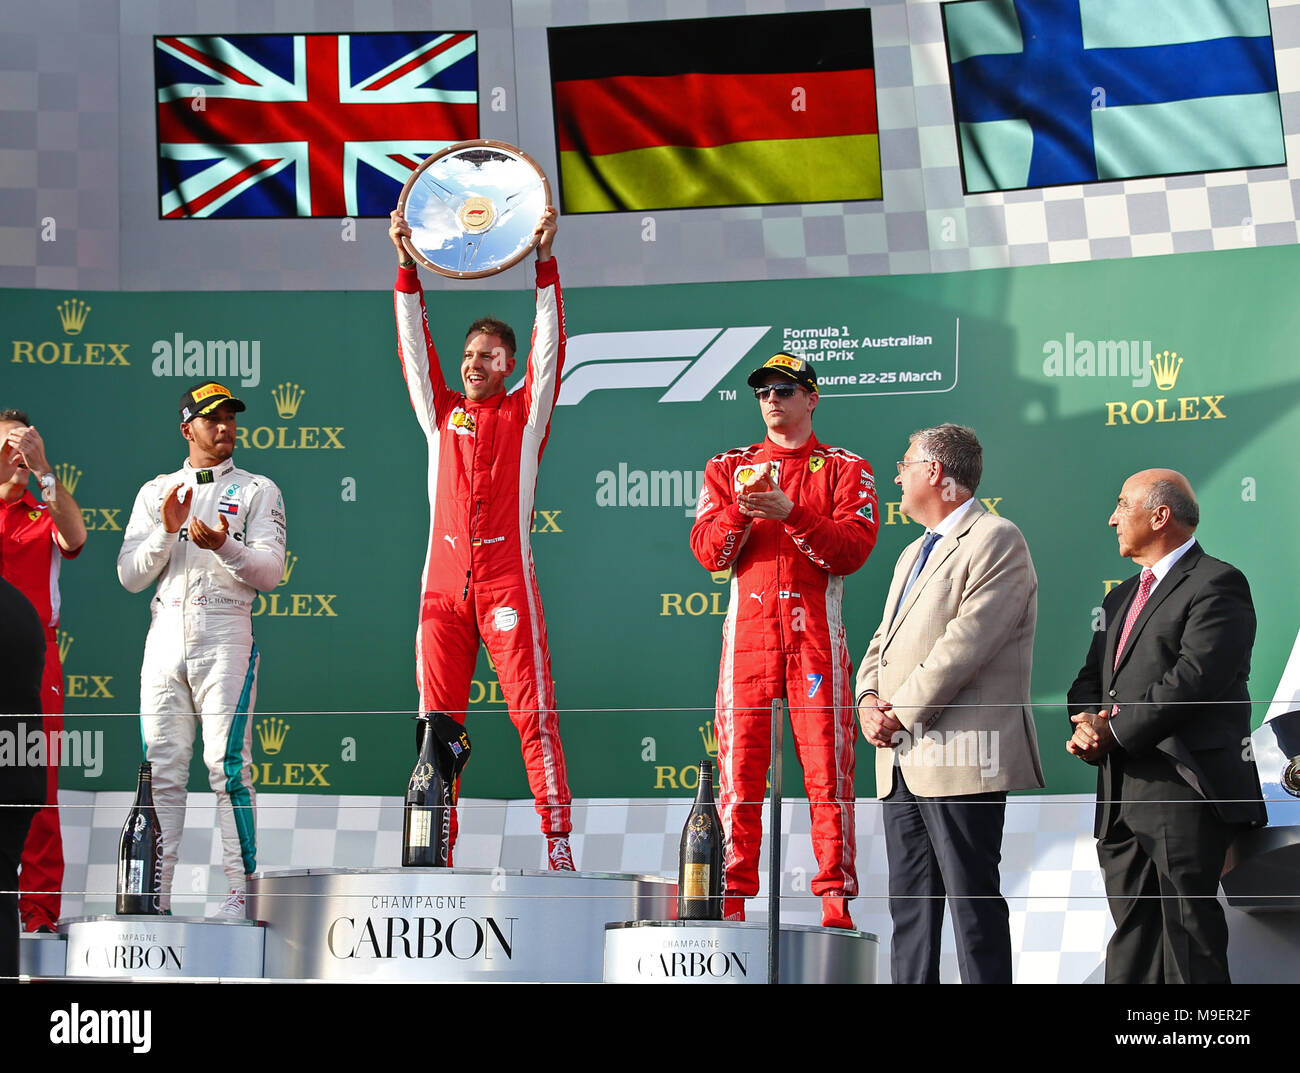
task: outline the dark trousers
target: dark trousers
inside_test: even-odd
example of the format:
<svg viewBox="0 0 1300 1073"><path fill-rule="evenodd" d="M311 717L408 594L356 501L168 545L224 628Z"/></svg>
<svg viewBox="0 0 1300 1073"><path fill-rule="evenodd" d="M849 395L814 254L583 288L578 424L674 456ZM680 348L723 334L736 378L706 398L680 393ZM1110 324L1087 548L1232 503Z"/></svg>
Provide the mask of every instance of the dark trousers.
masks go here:
<svg viewBox="0 0 1300 1073"><path fill-rule="evenodd" d="M893 928L891 970L893 983L938 983L941 937L945 900L952 911L960 974L963 983L1012 983L1012 967L1008 908L1000 892L999 868L1006 799L1005 792L918 799L908 789L902 767L896 765L892 792L884 799L884 823L889 874L889 902Z"/></svg>
<svg viewBox="0 0 1300 1073"><path fill-rule="evenodd" d="M11 982L18 976L20 929L18 906L18 867L26 837L36 809L32 807L0 805L0 982Z"/></svg>
<svg viewBox="0 0 1300 1073"><path fill-rule="evenodd" d="M1116 928L1106 954L1106 983L1228 983L1228 928L1216 895L1226 853L1237 827L1223 822L1210 804L1192 788L1163 756L1155 755L1138 758L1122 756L1123 769L1117 782L1120 799L1118 814L1098 843L1098 855Z"/></svg>

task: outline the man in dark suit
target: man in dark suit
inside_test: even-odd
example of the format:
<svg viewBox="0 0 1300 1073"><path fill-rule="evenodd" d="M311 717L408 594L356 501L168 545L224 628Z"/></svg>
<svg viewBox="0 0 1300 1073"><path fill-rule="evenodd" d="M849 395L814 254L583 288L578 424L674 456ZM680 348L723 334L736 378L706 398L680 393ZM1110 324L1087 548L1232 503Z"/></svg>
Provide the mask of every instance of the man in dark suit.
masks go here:
<svg viewBox="0 0 1300 1073"><path fill-rule="evenodd" d="M1095 836L1116 929L1107 948L1106 978L1109 983L1229 982L1226 920L1215 895L1229 845L1238 830L1267 822L1257 772L1249 748L1251 708L1246 688L1256 623L1248 582L1235 567L1206 555L1193 538L1200 512L1188 481L1176 471L1155 469L1136 473L1125 482L1109 524L1116 529L1120 553L1145 569L1111 591L1103 603L1104 623L1093 639L1085 664L1067 694L1074 730L1067 751L1099 768Z"/></svg>

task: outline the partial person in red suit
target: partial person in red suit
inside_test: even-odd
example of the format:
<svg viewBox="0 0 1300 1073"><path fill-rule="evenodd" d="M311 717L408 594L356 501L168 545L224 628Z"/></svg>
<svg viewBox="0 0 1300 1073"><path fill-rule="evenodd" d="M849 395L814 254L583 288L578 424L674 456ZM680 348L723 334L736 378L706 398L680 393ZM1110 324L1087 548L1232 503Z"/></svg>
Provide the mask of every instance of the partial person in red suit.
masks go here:
<svg viewBox="0 0 1300 1073"><path fill-rule="evenodd" d="M57 638L60 605L59 574L62 561L78 556L88 536L79 507L48 461L43 440L23 410L0 409L0 539L3 577L20 590L36 608L46 635L46 652L41 690L41 702L47 736L63 729L63 681ZM57 795L57 765L47 767L45 807L36 813L27 836L21 860L19 911L25 931L55 931L60 913L64 864ZM44 501L38 502L27 485L33 476Z"/></svg>
<svg viewBox="0 0 1300 1073"><path fill-rule="evenodd" d="M493 659L512 721L519 732L526 773L547 842L548 866L553 870L573 870L569 787L555 703L546 630L530 544L537 474L558 392L565 347L562 293L552 248L557 226L555 209L548 207L537 226L536 314L523 384L507 394L506 381L516 366L514 331L502 322L486 317L469 326L460 368L464 392L447 387L431 338L416 263L401 243L412 231L400 212L392 212L389 235L396 248L399 268L394 294L400 358L411 402L428 444L428 485L431 519L416 646L421 711L442 711L461 721L464 717L480 641ZM458 824L453 810L450 841L454 844Z"/></svg>
<svg viewBox="0 0 1300 1073"><path fill-rule="evenodd" d="M732 572L716 703L720 813L727 841L724 915L744 920L744 900L757 894L762 804L770 755L770 712L773 699L786 700L810 806L813 846L819 870L810 887L821 900L823 925L853 928L847 902L856 895L854 753L857 730L853 705L851 663L841 616L843 577L861 568L875 544L879 521L874 475L867 461L853 453L818 442L812 430L813 413L819 401L816 371L806 360L783 353L772 357L748 377L768 432L763 442L721 453L709 461L691 535L692 553L707 570Z"/></svg>

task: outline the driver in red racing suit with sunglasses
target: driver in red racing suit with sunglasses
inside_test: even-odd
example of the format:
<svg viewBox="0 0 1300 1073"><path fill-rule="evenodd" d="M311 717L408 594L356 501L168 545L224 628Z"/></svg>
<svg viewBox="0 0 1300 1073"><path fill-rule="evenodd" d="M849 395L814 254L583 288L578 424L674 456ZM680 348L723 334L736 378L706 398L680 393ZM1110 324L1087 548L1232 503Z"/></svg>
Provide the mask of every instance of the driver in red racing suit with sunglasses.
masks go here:
<svg viewBox="0 0 1300 1073"><path fill-rule="evenodd" d="M818 400L816 372L807 361L787 354L776 354L749 377L769 432L764 442L726 452L709 461L690 541L697 560L709 571L732 570L716 704L720 812L727 843L724 917L744 920L744 900L757 894L762 804L769 761L771 702L786 699L810 808L813 846L819 869L811 891L822 899L822 925L853 928L847 902L856 894L854 792L856 724L850 659L841 618L843 576L860 569L877 541L878 507L873 472L864 458L820 443L812 433L812 416Z"/></svg>

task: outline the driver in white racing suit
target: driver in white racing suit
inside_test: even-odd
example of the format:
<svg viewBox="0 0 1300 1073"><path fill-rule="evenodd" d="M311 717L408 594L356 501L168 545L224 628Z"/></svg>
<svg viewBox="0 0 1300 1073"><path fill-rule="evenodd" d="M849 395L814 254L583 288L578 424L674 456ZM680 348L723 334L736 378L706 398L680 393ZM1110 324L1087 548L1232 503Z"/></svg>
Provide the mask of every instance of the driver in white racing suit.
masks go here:
<svg viewBox="0 0 1300 1073"><path fill-rule="evenodd" d="M255 869L254 797L251 767L252 725L259 656L251 631L251 606L258 592L274 589L282 577L286 543L286 518L280 491L270 479L238 469L233 462L237 413L246 407L221 384L205 381L181 396L181 431L191 449L182 470L150 480L137 495L118 559L118 578L129 592L139 592L157 580L141 675L141 731L153 773L153 794L163 835L162 906L169 910L173 875L185 819L186 786L197 723L201 724L204 761L218 802L224 865L230 892L221 915L243 918L247 876Z"/></svg>

